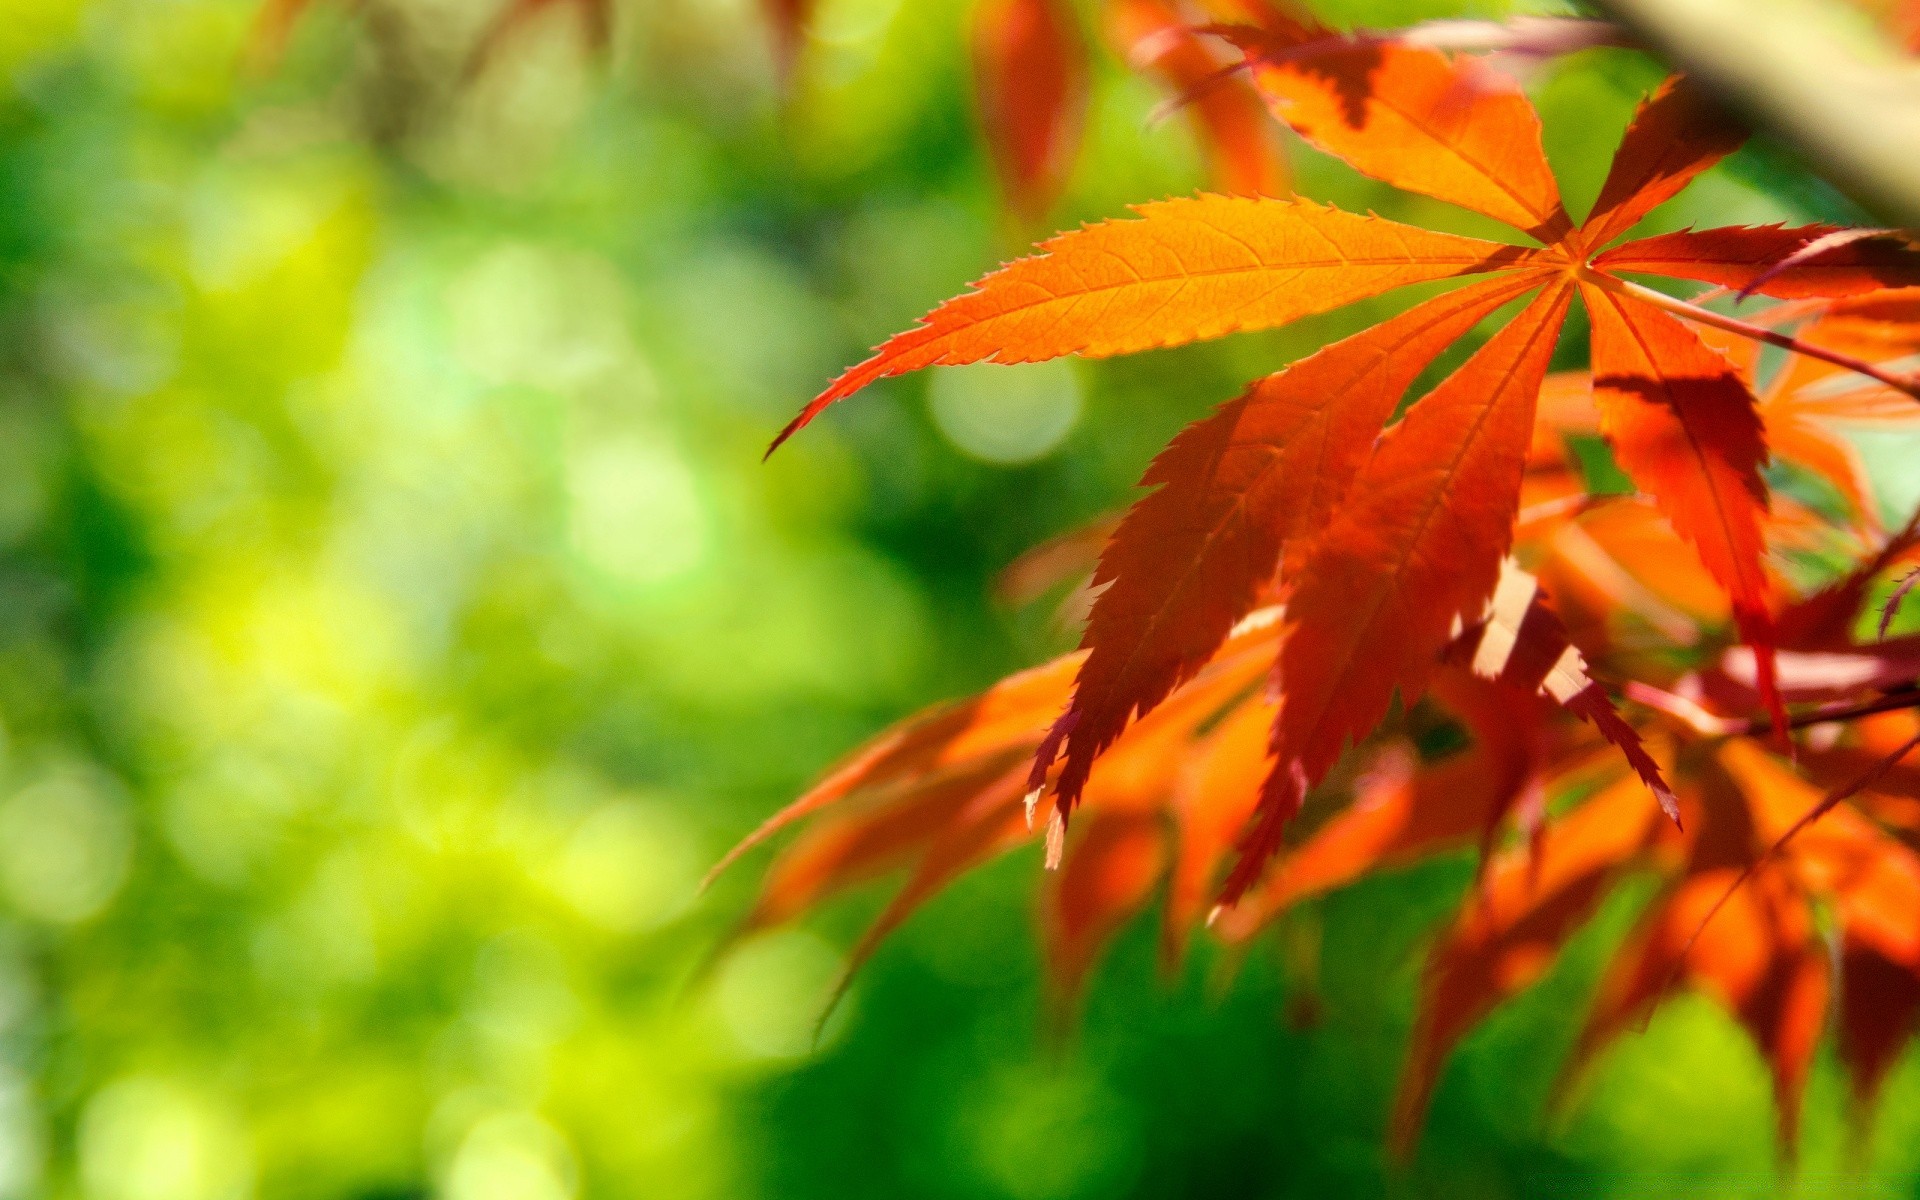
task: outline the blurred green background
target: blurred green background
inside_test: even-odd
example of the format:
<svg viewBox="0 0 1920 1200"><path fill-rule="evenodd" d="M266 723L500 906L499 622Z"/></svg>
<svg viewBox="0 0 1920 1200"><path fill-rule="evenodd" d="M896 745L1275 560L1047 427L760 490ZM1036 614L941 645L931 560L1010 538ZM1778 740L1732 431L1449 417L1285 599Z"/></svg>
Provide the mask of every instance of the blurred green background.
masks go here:
<svg viewBox="0 0 1920 1200"><path fill-rule="evenodd" d="M890 720L1071 644L1045 607L1016 614L991 601L993 574L1033 542L1117 506L1165 437L1246 380L1388 309L1347 312L1285 332L1125 362L953 370L873 388L762 466L767 437L842 364L1029 240L1001 214L971 117L963 0L823 0L794 102L782 106L753 0L629 0L605 61L583 54L573 9L555 5L463 84L464 55L495 10L481 0L319 0L275 71L242 70L254 0L0 0L0 1196L144 1200L315 1198L1338 1196L1913 1194L1920 1176L1920 1074L1896 1072L1869 1142L1847 1135L1844 1088L1828 1052L1815 1072L1798 1174L1777 1164L1767 1083L1756 1053L1709 1003L1684 998L1609 1055L1568 1114L1547 1117L1542 1100L1604 954L1633 912L1620 896L1540 987L1476 1032L1446 1072L1418 1160L1395 1170L1379 1148L1424 943L1469 878L1464 858L1369 882L1306 911L1239 968L1203 952L1180 980L1156 979L1152 929L1135 928L1101 970L1081 1020L1048 1032L1028 911L1038 857L1020 852L943 896L879 954L816 1045L812 1025L874 894L705 962L747 902L762 855L696 898L705 866L835 757ZM1103 57L1082 160L1050 224L1063 227L1201 183L1185 124L1147 121L1161 95ZM1658 67L1622 51L1580 55L1535 80L1573 204L1596 193L1613 140ZM1661 221L1851 217L1842 203L1762 145L1716 172ZM1295 149L1305 193L1415 221L1470 228L1441 205L1397 195ZM1447 0L1365 0L1324 15L1379 26L1462 11Z"/></svg>

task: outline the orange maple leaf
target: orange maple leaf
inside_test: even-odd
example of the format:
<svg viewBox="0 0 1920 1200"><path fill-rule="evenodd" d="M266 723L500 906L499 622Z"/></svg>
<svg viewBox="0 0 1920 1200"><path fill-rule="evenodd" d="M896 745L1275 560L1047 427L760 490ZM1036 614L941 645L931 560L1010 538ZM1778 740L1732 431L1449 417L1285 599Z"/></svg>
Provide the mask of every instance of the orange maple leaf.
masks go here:
<svg viewBox="0 0 1920 1200"><path fill-rule="evenodd" d="M1081 650L889 733L758 832L812 818L774 867L751 924L782 919L845 884L903 865L909 876L853 961L959 872L1030 839L1035 802L1050 789L1042 917L1057 1004L1072 1000L1106 940L1165 888L1163 943L1172 961L1204 914L1225 941L1250 939L1299 902L1382 868L1478 844L1480 881L1432 956L1394 1120L1395 1142L1409 1149L1447 1054L1497 1004L1534 981L1627 868L1658 871L1665 888L1608 974L1567 1077L1664 994L1689 984L1718 997L1761 1046L1775 1076L1783 1137L1791 1144L1800 1088L1836 987L1811 912L1830 904L1842 945L1841 1048L1860 1096L1869 1099L1920 1013L1920 773L1902 761L1920 742L1920 639L1859 640L1871 592L1920 554L1920 519L1881 543L1866 479L1827 422L1913 419L1916 384L1900 367L1920 337L1920 255L1897 237L1816 226L1693 230L1611 245L1741 142L1742 133L1676 78L1640 106L1589 218L1569 219L1540 146L1539 120L1519 90L1471 63L1381 37L1301 39L1235 28L1256 88L1299 136L1372 176L1498 218L1543 244L1530 248L1444 234L1295 200L1198 195L1056 237L888 341L809 404L773 445L867 383L931 365L1122 354L1282 324L1415 282L1464 283L1272 374L1179 434L1146 472L1146 494L1116 523L1096 565L1081 533L1022 566L1024 592L1079 571L1094 595ZM1807 504L1770 496L1761 474L1771 440L1788 461L1832 481L1868 554L1847 577L1799 599L1767 569L1771 547L1820 544L1836 530ZM1748 322L1663 295L1624 277L1644 272L1786 300ZM1411 383L1449 346L1510 305L1519 312L1395 422ZM1604 438L1640 495L1591 496L1566 436ZM1396 693L1406 714L1458 723L1470 742L1459 754L1423 763L1392 714ZM1592 318L1591 372L1548 374L1565 315L1577 296ZM1760 738L1820 725L1793 765ZM1760 389L1761 342L1797 353ZM1619 712L1598 679L1622 679L1642 708ZM1311 792L1328 800L1304 835L1290 820ZM1729 618L1746 645L1715 640ZM1549 796L1579 800L1549 819Z"/></svg>
<svg viewBox="0 0 1920 1200"><path fill-rule="evenodd" d="M974 50L976 85L981 119L1011 209L1030 220L1042 216L1064 183L1073 158L1083 118L1087 89L1084 47L1072 11L1059 0L984 0L975 14Z"/></svg>
<svg viewBox="0 0 1920 1200"><path fill-rule="evenodd" d="M1279 196L1286 191L1289 172L1272 124L1257 93L1223 56L1216 53L1177 4L1164 0L1111 0L1106 11L1111 37L1131 66L1158 76L1187 107L1217 188L1226 194Z"/></svg>
<svg viewBox="0 0 1920 1200"><path fill-rule="evenodd" d="M1624 469L1660 504L1731 598L1743 634L1757 651L1759 699L1782 726L1786 715L1771 682L1770 586L1758 531L1768 503L1756 401L1735 366L1672 315L1712 316L1623 279L1615 272L1657 272L1789 297L1846 295L1920 279L1920 257L1897 242L1861 240L1781 270L1781 260L1829 231L1819 227L1691 231L1602 248L1736 146L1741 134L1676 78L1645 102L1628 129L1593 214L1578 228L1567 218L1540 144L1539 121L1522 93L1433 50L1367 41L1306 56L1248 37L1255 84L1303 138L1373 176L1498 218L1548 243L1535 251L1441 234L1294 201L1202 197L1141 206L1139 221L1108 222L1061 236L938 308L815 398L773 445L867 382L930 365L1119 354L1281 324L1409 283L1482 272L1501 276L1424 305L1282 371L1179 437L1145 479L1162 488L1129 513L1103 558L1074 699L1036 760L1031 785L1044 785L1057 751L1056 808L1070 816L1095 760L1124 728L1198 668L1279 571L1288 629L1275 678L1281 698L1266 798L1224 897L1234 899L1255 879L1287 818L1345 749L1379 722L1395 692L1417 697L1456 622L1479 617L1511 538L1538 394L1572 293L1579 290L1593 316L1602 424ZM1408 383L1444 347L1505 302L1537 290L1534 303L1374 444Z"/></svg>

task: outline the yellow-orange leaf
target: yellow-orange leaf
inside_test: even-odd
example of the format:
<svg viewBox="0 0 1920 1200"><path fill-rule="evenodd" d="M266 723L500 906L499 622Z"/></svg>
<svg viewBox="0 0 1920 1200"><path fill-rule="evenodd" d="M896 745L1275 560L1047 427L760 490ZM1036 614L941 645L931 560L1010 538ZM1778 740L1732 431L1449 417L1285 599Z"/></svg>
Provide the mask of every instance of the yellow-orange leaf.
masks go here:
<svg viewBox="0 0 1920 1200"><path fill-rule="evenodd" d="M1539 116L1511 79L1466 60L1455 60L1437 51L1388 42L1358 42L1296 58L1284 48L1264 50L1257 42L1249 44L1255 83L1279 117L1313 145L1340 158L1369 176L1486 214L1551 243L1571 229L1542 146Z"/></svg>
<svg viewBox="0 0 1920 1200"><path fill-rule="evenodd" d="M1206 195L1138 206L1139 219L1103 222L1044 242L1038 255L1014 262L929 313L918 327L894 337L814 399L773 442L775 448L829 405L878 379L936 365L1031 362L1068 355L1112 356L1285 324L1408 284L1513 267L1526 260L1525 250L1360 216L1305 201Z"/></svg>

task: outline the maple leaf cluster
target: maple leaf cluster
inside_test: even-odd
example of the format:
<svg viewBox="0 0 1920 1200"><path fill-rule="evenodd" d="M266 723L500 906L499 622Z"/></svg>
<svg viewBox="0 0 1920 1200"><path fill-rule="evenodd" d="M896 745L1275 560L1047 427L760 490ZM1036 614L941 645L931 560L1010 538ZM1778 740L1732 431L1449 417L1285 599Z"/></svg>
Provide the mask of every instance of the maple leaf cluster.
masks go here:
<svg viewBox="0 0 1920 1200"><path fill-rule="evenodd" d="M1119 355L1278 326L1414 283L1465 282L1261 379L1174 438L1144 475L1148 493L1119 519L1071 536L1021 567L1023 590L1090 572L1083 648L887 731L748 838L727 861L795 824L806 826L771 866L746 929L787 920L852 885L904 868L906 878L854 952L856 966L916 908L969 868L1039 837L1047 847L1041 921L1056 997L1071 999L1113 934L1157 899L1170 963L1199 927L1241 944L1300 901L1379 870L1478 845L1479 879L1433 950L1392 1129L1410 1147L1445 1055L1498 1002L1529 984L1623 875L1653 872L1660 892L1607 971L1567 1069L1569 1076L1673 989L1698 986L1733 1012L1771 1063L1788 1144L1807 1067L1831 1008L1859 1097L1870 1098L1920 1014L1920 774L1902 761L1920 740L1920 639L1873 635L1871 601L1920 554L1918 526L1882 530L1868 478L1835 423L1920 417L1902 362L1920 348L1920 256L1902 238L1822 226L1695 229L1621 242L1644 216L1741 144L1744 132L1677 77L1636 111L1591 214L1576 223L1563 207L1532 105L1517 86L1476 60L1381 35L1343 37L1292 15L1210 30L1244 55L1246 85L1301 139L1372 177L1500 220L1528 245L1454 236L1291 198L1196 195L1058 236L939 307L833 382L773 443L873 381L930 366ZM1633 281L1651 274L1780 302L1741 320ZM1592 495L1568 439L1603 439L1634 492ZM1576 298L1590 317L1589 371L1554 375L1549 366ZM1843 522L1767 487L1769 457L1831 490ZM1445 350L1493 319L1499 326L1459 367L1408 406L1406 393ZM1839 580L1812 591L1787 585L1779 562L1850 557ZM1440 719L1465 732L1463 750L1423 758L1411 729Z"/></svg>

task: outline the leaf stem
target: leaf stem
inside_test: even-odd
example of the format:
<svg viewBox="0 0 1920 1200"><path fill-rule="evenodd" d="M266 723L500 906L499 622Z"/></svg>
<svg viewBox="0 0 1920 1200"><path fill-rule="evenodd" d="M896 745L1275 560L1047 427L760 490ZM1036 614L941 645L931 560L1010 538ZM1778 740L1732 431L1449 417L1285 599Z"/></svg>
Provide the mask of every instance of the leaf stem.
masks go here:
<svg viewBox="0 0 1920 1200"><path fill-rule="evenodd" d="M1913 374L1894 374L1862 359L1804 341L1789 334L1725 315L1588 267L1581 267L1579 273L1582 282L1652 305L1687 320L1823 361L1868 377L1920 401L1920 378Z"/></svg>

